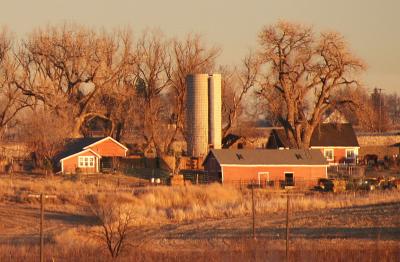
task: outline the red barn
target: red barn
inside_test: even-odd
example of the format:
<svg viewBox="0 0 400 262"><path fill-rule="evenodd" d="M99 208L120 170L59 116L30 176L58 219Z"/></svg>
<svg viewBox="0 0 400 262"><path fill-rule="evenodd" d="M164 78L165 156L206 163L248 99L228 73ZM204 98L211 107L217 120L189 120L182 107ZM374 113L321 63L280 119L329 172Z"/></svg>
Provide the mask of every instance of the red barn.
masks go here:
<svg viewBox="0 0 400 262"><path fill-rule="evenodd" d="M352 125L348 123L321 123L314 131L311 138L310 145L310 149L318 149L323 153L329 164L337 164L342 163L353 164L357 163L358 153L360 147ZM267 145L267 148L295 148L290 142L284 129L274 129L270 134Z"/></svg>
<svg viewBox="0 0 400 262"><path fill-rule="evenodd" d="M110 137L100 138L87 137L85 138L71 139L66 144L63 151L56 156L56 161L60 163L60 168L62 173L76 173L80 172L85 173L98 173L104 168L111 168L114 157L125 157L128 150L126 147L117 141Z"/></svg>
<svg viewBox="0 0 400 262"><path fill-rule="evenodd" d="M237 183L241 181L248 182L252 181L262 185L309 186L316 185L319 178L327 178L327 168L328 164L320 150L308 149L309 150L289 149L280 150L274 149L212 149L204 160L203 164L205 170L212 180L216 180L223 183Z"/></svg>

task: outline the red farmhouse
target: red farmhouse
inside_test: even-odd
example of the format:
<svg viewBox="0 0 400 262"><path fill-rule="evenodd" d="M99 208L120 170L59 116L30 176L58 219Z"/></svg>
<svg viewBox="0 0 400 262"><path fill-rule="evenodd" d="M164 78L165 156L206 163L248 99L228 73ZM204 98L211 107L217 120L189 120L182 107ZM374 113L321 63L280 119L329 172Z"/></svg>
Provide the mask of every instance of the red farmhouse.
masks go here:
<svg viewBox="0 0 400 262"><path fill-rule="evenodd" d="M73 139L68 142L61 153L56 157L56 161L60 163L61 171L63 173L76 173L80 172L85 173L97 173L101 171L102 167L111 167L113 158L118 157L125 157L128 150L126 147L117 141L110 137L100 138L87 137L85 138Z"/></svg>
<svg viewBox="0 0 400 262"><path fill-rule="evenodd" d="M328 164L326 160L319 150L310 149L306 150L292 149L277 150L265 149L211 149L203 163L205 170L211 178L223 183L236 183L240 181L255 182L261 185L269 185L276 184L291 186L308 186L315 185L319 178L327 178L327 168Z"/></svg>
<svg viewBox="0 0 400 262"><path fill-rule="evenodd" d="M310 148L314 149L318 149L323 153L329 164L337 164L342 163L353 164L357 163L359 147L358 141L352 125L348 123L322 123L313 132L310 143ZM274 129L271 133L268 140L267 147L271 149L276 148L295 148L290 142L284 129Z"/></svg>

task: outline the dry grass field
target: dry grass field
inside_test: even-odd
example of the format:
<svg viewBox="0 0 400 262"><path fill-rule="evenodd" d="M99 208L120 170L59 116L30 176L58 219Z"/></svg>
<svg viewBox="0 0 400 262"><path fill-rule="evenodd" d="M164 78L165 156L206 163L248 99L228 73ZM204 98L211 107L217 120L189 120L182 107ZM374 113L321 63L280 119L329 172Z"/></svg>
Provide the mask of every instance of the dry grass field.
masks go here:
<svg viewBox="0 0 400 262"><path fill-rule="evenodd" d="M124 179L124 183L115 183L115 176L108 178L74 181L60 177L48 178L37 177L29 179L23 175L12 178L0 177L0 261L38 261L39 201L33 198L29 198L29 194L43 192L56 195L56 199L46 199L45 232L45 256L48 261L105 261L112 260L105 246L97 237L102 228L99 219L93 213L88 200L93 196L132 211L133 217L126 243L128 244L118 258L122 261L158 261L162 260L225 261L277 261L285 259L285 246L286 198L279 193L262 190L255 190L256 219L256 240L252 240L252 224L251 191L217 185L203 186L169 187L165 186L139 187L129 190L124 184L138 182ZM292 196L290 204L290 257L292 261L400 261L400 191L377 191L340 194L308 194Z"/></svg>

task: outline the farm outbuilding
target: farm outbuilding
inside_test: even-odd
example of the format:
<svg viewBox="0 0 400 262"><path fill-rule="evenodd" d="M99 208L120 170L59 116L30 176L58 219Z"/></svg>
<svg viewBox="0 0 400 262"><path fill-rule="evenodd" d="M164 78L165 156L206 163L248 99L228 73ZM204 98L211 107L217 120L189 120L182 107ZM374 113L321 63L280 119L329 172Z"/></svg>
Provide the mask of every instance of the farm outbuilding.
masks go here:
<svg viewBox="0 0 400 262"><path fill-rule="evenodd" d="M317 184L318 179L323 178L327 178L327 168L328 164L320 150L314 149L301 150L297 149L285 149L281 150L275 149L212 149L203 162L204 168L208 175L215 180L225 184L234 183L250 182L258 184L262 186L266 185L275 186L279 185L294 186L311 186Z"/></svg>
<svg viewBox="0 0 400 262"><path fill-rule="evenodd" d="M63 173L98 173L104 171L108 171L113 168L114 159L120 157L126 157L128 149L127 147L110 137L94 138L96 137L84 137L86 138L71 139L67 142L63 150L56 156L55 160L60 166L60 171Z"/></svg>

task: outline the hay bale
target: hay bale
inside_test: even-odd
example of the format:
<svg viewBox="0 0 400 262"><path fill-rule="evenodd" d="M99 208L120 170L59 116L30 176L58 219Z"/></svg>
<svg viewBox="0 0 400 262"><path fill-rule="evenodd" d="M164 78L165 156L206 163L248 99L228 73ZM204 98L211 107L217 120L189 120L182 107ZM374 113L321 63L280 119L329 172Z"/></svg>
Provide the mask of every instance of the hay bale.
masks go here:
<svg viewBox="0 0 400 262"><path fill-rule="evenodd" d="M182 175L178 174L180 175L175 175L171 177L170 182L171 186L184 186L185 184L184 178L183 175Z"/></svg>

